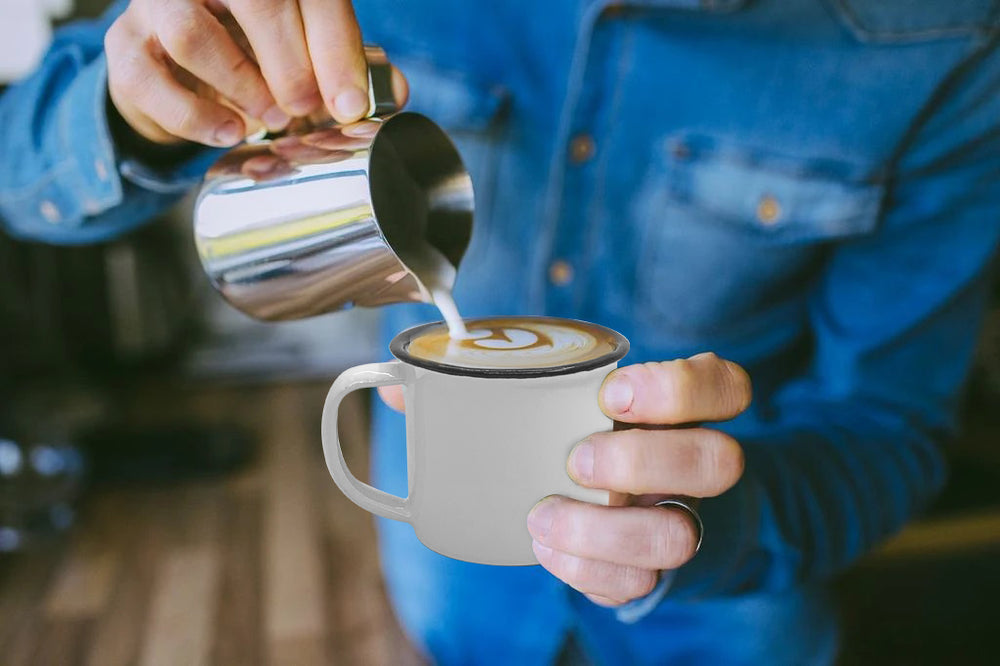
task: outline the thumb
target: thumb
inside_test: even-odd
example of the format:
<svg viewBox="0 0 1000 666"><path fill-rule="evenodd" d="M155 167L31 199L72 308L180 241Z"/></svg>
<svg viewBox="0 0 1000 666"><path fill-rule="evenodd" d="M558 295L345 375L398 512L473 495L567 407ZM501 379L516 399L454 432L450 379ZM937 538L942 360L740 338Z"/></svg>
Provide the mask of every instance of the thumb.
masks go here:
<svg viewBox="0 0 1000 666"><path fill-rule="evenodd" d="M752 391L750 377L743 368L712 353L704 353L686 359L630 365L616 370L609 374L601 388L600 404L606 415L620 422L671 425L709 421L723 421L733 418L747 408L751 401Z"/></svg>

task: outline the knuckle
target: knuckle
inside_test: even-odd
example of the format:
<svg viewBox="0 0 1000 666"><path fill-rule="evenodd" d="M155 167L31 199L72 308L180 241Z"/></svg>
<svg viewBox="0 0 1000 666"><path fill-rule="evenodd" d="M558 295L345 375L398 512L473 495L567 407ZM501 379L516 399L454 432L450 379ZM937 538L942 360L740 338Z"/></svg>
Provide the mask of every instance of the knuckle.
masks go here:
<svg viewBox="0 0 1000 666"><path fill-rule="evenodd" d="M257 77L260 75L256 65L250 59L245 56L239 56L230 66L230 70L233 75L235 80L242 82L245 86L256 88Z"/></svg>
<svg viewBox="0 0 1000 666"><path fill-rule="evenodd" d="M583 585L588 582L586 561L578 557L562 553L559 557L559 568L561 571L561 578L572 585Z"/></svg>
<svg viewBox="0 0 1000 666"><path fill-rule="evenodd" d="M159 38L164 47L173 57L184 59L193 57L201 51L208 43L208 34L203 24L200 16L189 8L185 7L172 10L164 21L158 33Z"/></svg>
<svg viewBox="0 0 1000 666"><path fill-rule="evenodd" d="M702 447L705 477L708 482L706 489L708 496L715 496L723 493L733 486L743 474L745 463L743 449L736 440L727 434L716 430L705 430L705 446Z"/></svg>
<svg viewBox="0 0 1000 666"><path fill-rule="evenodd" d="M621 488L630 481L633 475L633 454L635 447L631 445L631 438L624 436L604 438L595 443L595 477L602 482L615 488Z"/></svg>
<svg viewBox="0 0 1000 666"><path fill-rule="evenodd" d="M272 19L277 16L287 3L282 0L232 0L231 5L234 9L238 9L242 15L249 16L260 19Z"/></svg>
<svg viewBox="0 0 1000 666"><path fill-rule="evenodd" d="M164 128L174 134L181 137L191 139L196 139L201 136L203 123L196 112L189 105L180 110L170 119L164 124Z"/></svg>
<svg viewBox="0 0 1000 666"><path fill-rule="evenodd" d="M676 552L677 545L673 539L671 514L659 508L655 508L657 518L656 523L646 534L645 538L639 541L641 545L640 556L642 560L659 569L666 569L675 566L678 559Z"/></svg>
<svg viewBox="0 0 1000 666"><path fill-rule="evenodd" d="M142 61L134 55L129 55L114 59L114 66L110 65L113 60L109 59L109 84L128 92L135 102L146 97L147 85L151 73Z"/></svg>
<svg viewBox="0 0 1000 666"><path fill-rule="evenodd" d="M108 55L117 54L119 50L123 50L125 34L126 32L122 24L124 17L119 17L109 28L105 33L103 42L105 51Z"/></svg>
<svg viewBox="0 0 1000 666"><path fill-rule="evenodd" d="M256 64L246 58L242 58L231 65L233 88L231 95L233 101L242 106L245 110L253 115L259 115L268 109L273 103L269 92L260 77Z"/></svg>
<svg viewBox="0 0 1000 666"><path fill-rule="evenodd" d="M708 474L705 459L705 444L703 439L699 437L701 431L696 429L681 435L671 451L671 466L678 477L701 480Z"/></svg>
<svg viewBox="0 0 1000 666"><path fill-rule="evenodd" d="M654 526L653 528L646 531L640 536L633 540L633 553L636 561L660 568L665 560L664 555L666 551L666 541L661 530ZM659 509L653 509L655 512Z"/></svg>
<svg viewBox="0 0 1000 666"><path fill-rule="evenodd" d="M622 589L625 591L625 596L629 599L641 598L651 593L656 586L657 580L657 575L655 571L630 567L625 567L623 573Z"/></svg>
<svg viewBox="0 0 1000 666"><path fill-rule="evenodd" d="M688 359L677 359L667 366L668 370L662 374L664 393L667 400L666 408L667 412L676 418L683 419L690 413L694 394L697 387L697 369L695 363Z"/></svg>
<svg viewBox="0 0 1000 666"><path fill-rule="evenodd" d="M739 414L748 408L752 399L752 383L748 372L738 364L728 361L723 361L723 366L727 381L724 383L729 387L730 405L735 415Z"/></svg>
<svg viewBox="0 0 1000 666"><path fill-rule="evenodd" d="M577 552L581 538L585 534L585 530L578 529L578 518L572 510L568 511L562 500L554 499L551 506L552 514L552 526L550 535L551 545L566 552Z"/></svg>
<svg viewBox="0 0 1000 666"><path fill-rule="evenodd" d="M665 528L665 541L663 553L663 569L669 569L676 568L689 560L695 554L696 540L695 528L691 523L689 518L678 510L671 510L668 514L668 519Z"/></svg>
<svg viewBox="0 0 1000 666"><path fill-rule="evenodd" d="M676 566L678 558L675 552L676 546L665 533L664 531L658 531L656 535L650 538L648 542L649 543L648 552L646 553L647 561L659 569L668 569Z"/></svg>
<svg viewBox="0 0 1000 666"><path fill-rule="evenodd" d="M281 83L281 94L284 100L290 103L305 99L317 92L316 82L311 69L305 65L298 64L289 68L279 76Z"/></svg>

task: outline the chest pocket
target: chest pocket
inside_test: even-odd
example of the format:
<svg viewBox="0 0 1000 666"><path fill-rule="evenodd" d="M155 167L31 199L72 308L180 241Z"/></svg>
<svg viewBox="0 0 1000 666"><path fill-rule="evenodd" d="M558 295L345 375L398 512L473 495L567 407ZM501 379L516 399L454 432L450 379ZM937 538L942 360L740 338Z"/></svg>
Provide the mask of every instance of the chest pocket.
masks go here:
<svg viewBox="0 0 1000 666"><path fill-rule="evenodd" d="M882 184L859 179L848 165L820 160L793 159L700 136L680 136L667 141L667 149L657 157L638 198L636 212L644 226L636 275L636 316L649 318L650 328L689 344L713 343L720 345L759 335L776 321L786 321L789 308L802 308L805 292L820 270L827 252L836 244L874 232L884 191Z"/></svg>
<svg viewBox="0 0 1000 666"><path fill-rule="evenodd" d="M1000 27L1000 4L995 0L951 0L947 2L928 2L921 0L828 0L843 23L859 40L867 42L912 42L966 37Z"/></svg>

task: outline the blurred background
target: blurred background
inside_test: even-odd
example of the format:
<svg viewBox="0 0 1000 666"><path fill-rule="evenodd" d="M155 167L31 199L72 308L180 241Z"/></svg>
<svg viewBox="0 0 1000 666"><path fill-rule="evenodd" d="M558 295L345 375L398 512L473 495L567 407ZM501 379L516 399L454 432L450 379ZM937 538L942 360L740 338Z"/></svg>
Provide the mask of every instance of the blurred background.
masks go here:
<svg viewBox="0 0 1000 666"><path fill-rule="evenodd" d="M86 248L51 248L0 238L0 360L0 664L219 664L420 663L390 612L380 580L371 518L342 497L327 476L318 439L319 416L326 387L341 369L386 356L375 340L376 312L361 310L279 325L254 322L228 306L211 291L198 266L190 231L190 201L160 220L116 243ZM843 664L995 664L996 600L1000 595L1000 303L997 288L965 404L963 435L948 452L953 472L945 493L924 517L834 583L844 627ZM0 0L0 85L30 71L59 21L100 13L103 0ZM367 464L367 399L355 393L342 421L350 466L361 476Z"/></svg>

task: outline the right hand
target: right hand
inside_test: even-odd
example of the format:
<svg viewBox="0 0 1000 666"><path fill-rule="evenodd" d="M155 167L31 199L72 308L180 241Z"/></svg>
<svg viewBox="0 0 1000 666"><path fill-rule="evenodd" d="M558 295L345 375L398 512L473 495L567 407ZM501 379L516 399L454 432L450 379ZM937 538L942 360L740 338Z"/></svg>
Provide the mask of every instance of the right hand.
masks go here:
<svg viewBox="0 0 1000 666"><path fill-rule="evenodd" d="M184 140L220 147L233 146L262 125L273 131L284 128L292 117L328 114L341 123L356 121L368 112L367 68L360 32L350 0L133 0L105 36L110 98L122 117L138 134L156 143L171 144ZM393 88L400 103L406 100L406 84L400 72L393 69Z"/></svg>

